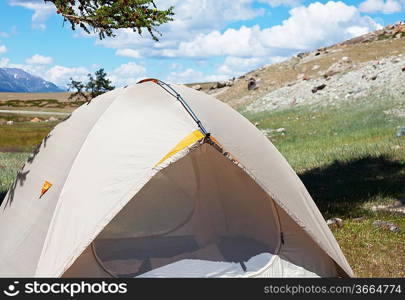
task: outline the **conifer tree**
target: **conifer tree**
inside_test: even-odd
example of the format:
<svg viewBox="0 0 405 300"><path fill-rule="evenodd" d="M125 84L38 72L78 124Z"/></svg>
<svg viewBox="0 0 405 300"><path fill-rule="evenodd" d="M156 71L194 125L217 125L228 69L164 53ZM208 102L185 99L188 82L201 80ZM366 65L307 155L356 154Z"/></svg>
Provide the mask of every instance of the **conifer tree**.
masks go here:
<svg viewBox="0 0 405 300"><path fill-rule="evenodd" d="M110 84L112 83L107 77L107 73L101 68L95 72L94 77L92 74L88 74L88 82L85 84L79 81L77 81L70 77L70 83L68 83L68 88L70 91L74 91L69 97L69 99L89 101L94 98L106 92L114 89L115 87Z"/></svg>
<svg viewBox="0 0 405 300"><path fill-rule="evenodd" d="M148 31L154 40L158 40L160 33L157 29L159 26L172 20L173 12L173 7L163 10L159 10L156 6L153 0L43 0L46 2L51 2L55 5L57 13L64 17L64 21L69 22L73 30L79 27L89 34L93 31L99 35L100 39L107 37L115 37L114 30L122 28L129 28L142 35L143 30Z"/></svg>

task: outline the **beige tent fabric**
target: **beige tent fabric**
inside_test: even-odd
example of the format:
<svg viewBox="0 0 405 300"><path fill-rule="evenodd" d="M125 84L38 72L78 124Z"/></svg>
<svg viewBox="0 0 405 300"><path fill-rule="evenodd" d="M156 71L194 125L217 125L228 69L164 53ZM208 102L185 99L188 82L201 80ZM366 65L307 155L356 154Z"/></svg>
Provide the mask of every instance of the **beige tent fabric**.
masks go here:
<svg viewBox="0 0 405 300"><path fill-rule="evenodd" d="M117 98L103 114L87 136L72 166L61 193L49 229L35 275L41 277L56 277L61 275L121 209L144 185L157 172L152 167L181 140L196 129L195 122L185 113L181 104L161 88L156 88L155 83L146 83L126 88L121 97Z"/></svg>
<svg viewBox="0 0 405 300"><path fill-rule="evenodd" d="M213 147L207 144L203 144L186 156L157 173L103 230L93 243L99 265L108 271L110 275L132 277L144 267L145 257L150 257L148 261L152 269L161 268L185 259L196 259L215 262L223 261L233 253L239 253L244 257L242 248L249 245L249 238L266 246L259 251L251 253L248 257L265 252L275 254L273 260L254 276L259 277L302 276L306 277L337 276L335 264L308 236L293 220L278 207L277 212L273 201L246 173ZM74 276L74 274L86 274L87 262L95 262L89 259L89 255L86 250L63 276ZM224 249L217 245L225 237L243 237L244 244L234 249ZM192 237L196 243L193 247L188 242L181 247L183 237ZM173 277L181 276L182 270L166 273ZM280 240L280 229L284 236L284 245ZM252 276L248 271L244 276Z"/></svg>
<svg viewBox="0 0 405 300"><path fill-rule="evenodd" d="M195 258L199 257L195 250L191 251L189 242L183 249L170 244L178 237L191 237L199 251L220 242L222 238L245 238L248 245L250 239L258 244L263 245L263 251L275 253L279 247L280 239L277 215L273 202L253 180L240 168L235 165L210 145L204 144L186 156L156 174L104 229L99 235L95 241L96 248L109 260L115 260L108 263L118 271L120 265L125 269L136 256L154 252L166 252L155 250L157 241L160 248L179 248L177 254L170 258L164 254L151 255L154 261L167 257L166 263L178 260L178 256L183 252L183 258L191 257ZM237 252L243 253L243 249L222 249L231 255ZM210 260L220 260L221 256L214 255ZM149 237L156 237L148 243ZM122 249L132 249L129 253Z"/></svg>
<svg viewBox="0 0 405 300"><path fill-rule="evenodd" d="M80 256L70 268L64 273L62 277L67 278L75 278L80 277L84 278L88 277L97 278L108 278L112 276L103 269L101 265L98 263L91 246L89 246L84 250Z"/></svg>
<svg viewBox="0 0 405 300"><path fill-rule="evenodd" d="M174 86L177 90L189 104L210 133L224 146L225 150L229 152L240 161L247 171L256 181L276 202L280 207L284 209L303 230L308 233L311 237L350 277L354 275L339 246L321 214L303 184L285 159L267 138L257 128L241 115L222 102L208 95L183 86Z"/></svg>
<svg viewBox="0 0 405 300"><path fill-rule="evenodd" d="M154 82L146 82L105 94L76 110L69 120L57 126L48 140L44 142L32 163L26 165L23 171L29 171L25 182L17 181L12 202L4 201L0 215L0 239L7 242L0 244L0 276L19 276L60 277L78 258L81 263L92 261L88 246L127 204L144 188L154 175L189 154L191 147L176 154L157 167L154 166L182 140L198 128L179 102ZM182 86L174 86L185 99L213 137L220 142L224 149L240 162L242 168L237 172L230 168L220 169L225 178L231 175L242 179L247 173L261 189L254 190L276 203L279 211L284 211L290 218L292 222L281 222L281 229L290 241L279 257L291 265L300 264L325 276L333 276L334 271L323 252L333 259L348 276L354 275L322 216L302 183L286 161L266 137L246 119L223 103L210 96ZM260 228L250 227L242 222L236 224L233 230L262 236L267 233L275 234L268 224ZM205 228L198 243L208 242L223 226L223 220L218 216L211 229ZM202 207L199 222L218 213L219 205L212 200L213 206ZM256 210L245 202L239 201L240 210L228 205L228 213L236 216L245 211ZM44 179L50 181L54 185L42 198L37 199ZM224 196L234 186L225 179L217 189ZM299 251L322 254L317 258L308 254L311 263L306 264ZM212 185L218 178L203 178L210 181ZM210 155L210 160L214 161L216 157Z"/></svg>
<svg viewBox="0 0 405 300"><path fill-rule="evenodd" d="M81 147L89 132L109 105L118 98L124 89L117 89L112 92L105 94L88 104L83 105L73 112L68 120L57 125L25 164L18 177L2 203L0 210L0 277L25 277L34 276L38 261L54 210L68 173ZM39 199L42 186L45 180L49 181L54 185Z"/></svg>

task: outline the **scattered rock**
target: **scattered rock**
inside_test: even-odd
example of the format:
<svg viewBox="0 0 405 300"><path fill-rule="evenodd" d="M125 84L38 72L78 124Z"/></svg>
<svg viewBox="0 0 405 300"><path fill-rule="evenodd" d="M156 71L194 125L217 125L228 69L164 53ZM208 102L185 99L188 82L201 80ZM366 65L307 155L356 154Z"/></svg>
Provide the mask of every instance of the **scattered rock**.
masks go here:
<svg viewBox="0 0 405 300"><path fill-rule="evenodd" d="M232 80L230 80L226 82L226 86L230 87L234 85L234 79Z"/></svg>
<svg viewBox="0 0 405 300"><path fill-rule="evenodd" d="M279 128L275 130L277 133L282 133L286 131L286 129L284 128Z"/></svg>
<svg viewBox="0 0 405 300"><path fill-rule="evenodd" d="M401 137L401 136L405 135L405 127L400 127L396 135L397 137Z"/></svg>
<svg viewBox="0 0 405 300"><path fill-rule="evenodd" d="M201 90L202 89L201 85L195 85L191 87L196 90Z"/></svg>
<svg viewBox="0 0 405 300"><path fill-rule="evenodd" d="M352 68L352 63L351 65L350 61L343 60L333 64L328 68L324 74L324 76L325 78L330 77L337 74L341 73L347 70Z"/></svg>
<svg viewBox="0 0 405 300"><path fill-rule="evenodd" d="M259 122L255 122L254 124L257 128L260 124Z"/></svg>
<svg viewBox="0 0 405 300"><path fill-rule="evenodd" d="M292 81L294 85L286 83L283 87L272 90L262 95L257 99L248 104L246 111L258 112L289 107L292 99L297 99L296 105L334 105L344 101L355 101L366 97L381 98L388 96L402 99L405 95L405 89L403 73L398 74L400 66L404 66L405 73L405 55L401 56L398 54L394 56L382 58L377 61L360 62L356 67L353 63L346 62L340 59L332 64L324 73L324 78L316 76L309 78L303 68L296 74L297 80ZM405 109L401 106L392 111L393 114L402 118L405 114ZM399 58L401 62L395 63L391 61L395 58ZM320 92L323 84L328 85ZM312 65L307 71L311 70Z"/></svg>
<svg viewBox="0 0 405 300"><path fill-rule="evenodd" d="M35 123L41 122L41 119L40 119L36 117L32 119L29 121Z"/></svg>
<svg viewBox="0 0 405 300"><path fill-rule="evenodd" d="M331 218L333 219L329 219L326 221L327 225L333 225L339 227L337 228L342 228L343 226L343 220L339 218Z"/></svg>
<svg viewBox="0 0 405 300"><path fill-rule="evenodd" d="M249 91L250 90L254 90L258 88L258 86L255 78L251 77L252 78L249 78L247 87Z"/></svg>
<svg viewBox="0 0 405 300"><path fill-rule="evenodd" d="M394 213L398 213L405 214L405 198L401 198L389 205L375 205L370 209L373 211L382 211Z"/></svg>
<svg viewBox="0 0 405 300"><path fill-rule="evenodd" d="M219 81L221 82L217 82L215 87L218 89L221 88L225 87L227 84L225 81Z"/></svg>
<svg viewBox="0 0 405 300"><path fill-rule="evenodd" d="M405 72L405 65L403 65L401 70L403 71L401 72Z"/></svg>
<svg viewBox="0 0 405 300"><path fill-rule="evenodd" d="M8 121L7 120L6 125L12 125L15 123L12 121Z"/></svg>
<svg viewBox="0 0 405 300"><path fill-rule="evenodd" d="M322 84L320 85L313 88L312 88L311 92L312 90L312 93L316 93L318 91L323 90L326 86L326 84Z"/></svg>
<svg viewBox="0 0 405 300"><path fill-rule="evenodd" d="M393 223L392 222L377 220L373 222L373 225L374 227L386 229L396 233L398 233L400 232L400 228Z"/></svg>
<svg viewBox="0 0 405 300"><path fill-rule="evenodd" d="M318 69L321 67L318 65L314 65L312 68L313 71Z"/></svg>
<svg viewBox="0 0 405 300"><path fill-rule="evenodd" d="M371 77L369 78L372 80L376 80L378 76L377 74L375 75L374 75Z"/></svg>
<svg viewBox="0 0 405 300"><path fill-rule="evenodd" d="M344 62L351 62L351 59L349 57L345 56L340 59Z"/></svg>

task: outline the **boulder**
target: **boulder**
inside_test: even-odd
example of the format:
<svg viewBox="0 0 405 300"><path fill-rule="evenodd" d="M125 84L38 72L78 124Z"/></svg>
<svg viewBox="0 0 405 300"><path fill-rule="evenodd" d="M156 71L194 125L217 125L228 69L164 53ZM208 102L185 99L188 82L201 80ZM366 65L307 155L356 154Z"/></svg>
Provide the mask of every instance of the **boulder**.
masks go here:
<svg viewBox="0 0 405 300"><path fill-rule="evenodd" d="M234 81L233 80L229 80L226 82L226 86L230 87L234 85Z"/></svg>
<svg viewBox="0 0 405 300"><path fill-rule="evenodd" d="M196 90L201 90L202 89L201 85L195 85L191 87Z"/></svg>
<svg viewBox="0 0 405 300"><path fill-rule="evenodd" d="M327 225L333 225L337 227L338 228L342 228L343 226L343 220L339 218L331 218L333 219L329 219L326 221Z"/></svg>
<svg viewBox="0 0 405 300"><path fill-rule="evenodd" d="M405 134L405 127L400 127L400 128L397 133L396 136L399 137L404 136Z"/></svg>
<svg viewBox="0 0 405 300"><path fill-rule="evenodd" d="M218 82L216 83L216 87L217 89L225 87L227 84L227 82L223 81Z"/></svg>
<svg viewBox="0 0 405 300"><path fill-rule="evenodd" d="M252 78L249 78L247 87L249 91L250 90L254 90L258 88L257 82L255 78L251 77Z"/></svg>
<svg viewBox="0 0 405 300"><path fill-rule="evenodd" d="M35 123L41 122L41 119L40 119L36 117L32 119L29 121Z"/></svg>
<svg viewBox="0 0 405 300"><path fill-rule="evenodd" d="M321 85L314 87L311 91L313 92L311 93L316 93L317 91L322 90L326 87L326 84L321 84Z"/></svg>
<svg viewBox="0 0 405 300"><path fill-rule="evenodd" d="M373 222L373 225L374 227L386 229L396 233L398 233L400 232L400 228L398 226L391 222L385 221L377 220Z"/></svg>
<svg viewBox="0 0 405 300"><path fill-rule="evenodd" d="M14 123L14 122L10 120L11 121L7 121L6 124L7 125L13 125Z"/></svg>

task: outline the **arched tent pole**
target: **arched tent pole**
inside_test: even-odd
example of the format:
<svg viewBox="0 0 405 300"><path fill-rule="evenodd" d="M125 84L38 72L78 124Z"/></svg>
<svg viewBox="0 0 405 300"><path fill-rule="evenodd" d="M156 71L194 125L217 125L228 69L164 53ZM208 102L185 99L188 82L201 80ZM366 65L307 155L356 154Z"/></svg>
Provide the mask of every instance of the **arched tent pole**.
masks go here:
<svg viewBox="0 0 405 300"><path fill-rule="evenodd" d="M170 85L158 79L150 78L146 79L144 79L138 82L138 84L146 82L153 82L159 85L160 86L171 95L177 99L182 105L184 108L197 124L201 131L207 139L208 138L210 137L210 133L206 130L202 123L182 96Z"/></svg>

